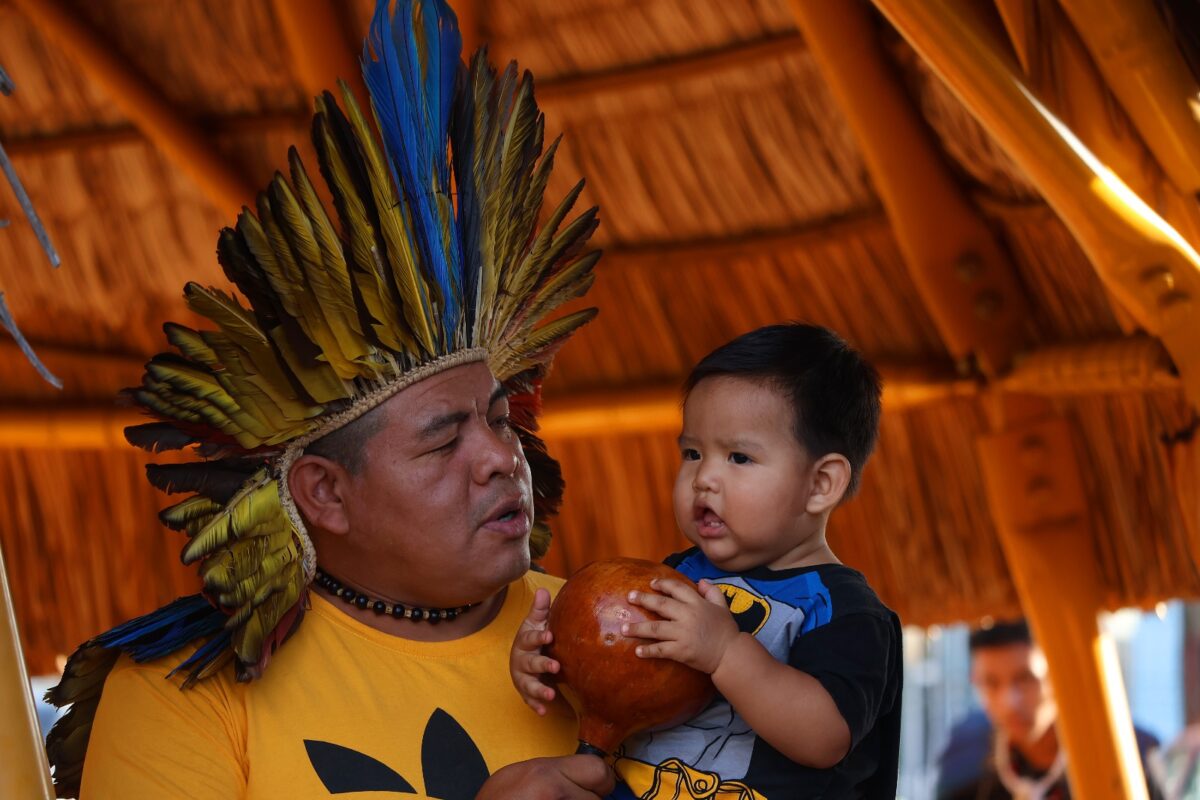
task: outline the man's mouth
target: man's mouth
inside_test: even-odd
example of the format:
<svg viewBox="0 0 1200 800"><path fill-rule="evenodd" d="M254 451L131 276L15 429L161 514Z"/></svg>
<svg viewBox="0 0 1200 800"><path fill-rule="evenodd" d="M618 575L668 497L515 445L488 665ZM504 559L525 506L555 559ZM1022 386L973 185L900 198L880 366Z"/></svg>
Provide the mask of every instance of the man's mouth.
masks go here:
<svg viewBox="0 0 1200 800"><path fill-rule="evenodd" d="M522 496L519 495L506 499L496 506L487 517L481 527L486 530L496 533L505 538L521 538L529 533L530 521L522 501Z"/></svg>

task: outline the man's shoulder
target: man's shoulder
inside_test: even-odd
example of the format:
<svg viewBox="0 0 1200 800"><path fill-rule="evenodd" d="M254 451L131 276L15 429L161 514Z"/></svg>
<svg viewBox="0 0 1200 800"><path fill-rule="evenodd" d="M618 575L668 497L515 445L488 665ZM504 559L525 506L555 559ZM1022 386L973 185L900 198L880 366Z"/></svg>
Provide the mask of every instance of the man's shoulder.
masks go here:
<svg viewBox="0 0 1200 800"><path fill-rule="evenodd" d="M137 695L160 698L162 702L170 703L177 700L187 702L186 696L193 694L211 699L217 697L225 698L244 689L246 685L237 683L232 668L228 666L201 680L186 683L187 669L178 669L201 646L201 642L186 647L176 652L156 659L140 662L135 661L127 654L120 655L105 681L104 692L110 696L119 692L124 695Z"/></svg>

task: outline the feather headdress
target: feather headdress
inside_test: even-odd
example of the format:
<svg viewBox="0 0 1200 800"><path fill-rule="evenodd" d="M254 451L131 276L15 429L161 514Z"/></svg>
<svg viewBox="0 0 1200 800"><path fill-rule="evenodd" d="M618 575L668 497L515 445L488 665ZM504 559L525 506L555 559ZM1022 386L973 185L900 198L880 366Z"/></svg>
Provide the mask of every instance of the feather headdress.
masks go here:
<svg viewBox="0 0 1200 800"><path fill-rule="evenodd" d="M452 366L484 361L513 394L513 417L534 474L536 522L531 544L536 558L549 543L544 518L555 511L563 489L558 467L534 433L538 391L551 359L569 336L596 313L591 308L547 321L554 309L589 290L599 253L586 245L598 222L595 207L569 218L583 186L582 180L552 209L539 229L538 219L558 140L544 148L544 120L534 100L532 77L512 65L497 75L482 49L464 66L456 19L444 0L401 0L389 14L389 0L378 0L361 59L378 135L344 83L341 106L329 91L318 97L311 130L322 176L332 197L336 220L331 219L294 147L289 153L289 176L277 173L270 186L219 235L217 255L225 274L242 296L192 283L185 286L186 303L216 329L195 330L169 322L164 331L174 351L151 358L141 385L127 393L156 420L126 430L129 442L154 452L194 447L204 461L148 467L149 480L163 491L190 495L161 513L163 524L186 533L183 561L200 564L204 597L186 598L93 639L76 652L50 701L77 704L47 740L60 791L76 788L87 733L69 717L90 711L119 649L143 661L175 650L200 637L210 637L181 667L188 685L233 663L240 681L260 676L274 649L297 627L316 555L287 489L288 468L308 444L357 418L405 387Z"/></svg>

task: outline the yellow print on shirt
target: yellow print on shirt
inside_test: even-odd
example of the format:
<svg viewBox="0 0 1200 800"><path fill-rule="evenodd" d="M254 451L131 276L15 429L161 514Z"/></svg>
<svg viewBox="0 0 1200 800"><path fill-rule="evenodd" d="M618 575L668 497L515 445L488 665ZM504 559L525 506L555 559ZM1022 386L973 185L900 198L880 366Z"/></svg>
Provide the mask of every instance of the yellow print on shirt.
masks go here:
<svg viewBox="0 0 1200 800"><path fill-rule="evenodd" d="M730 611L738 625L740 631L754 635L760 630L770 616L771 610L770 603L761 596L740 586L729 584L721 583L716 585L723 594Z"/></svg>
<svg viewBox="0 0 1200 800"><path fill-rule="evenodd" d="M620 758L615 765L616 770L632 792L642 800L768 800L765 796L755 791L740 781L722 781L718 773L700 771L675 758L669 759L656 766L632 759Z"/></svg>

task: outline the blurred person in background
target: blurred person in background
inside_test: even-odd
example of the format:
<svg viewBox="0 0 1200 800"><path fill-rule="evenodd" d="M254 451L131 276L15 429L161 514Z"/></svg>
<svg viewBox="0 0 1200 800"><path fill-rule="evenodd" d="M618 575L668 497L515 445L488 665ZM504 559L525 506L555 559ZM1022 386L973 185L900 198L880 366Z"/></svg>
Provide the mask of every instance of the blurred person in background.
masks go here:
<svg viewBox="0 0 1200 800"><path fill-rule="evenodd" d="M1058 709L1044 653L1032 638L1026 621L1000 622L989 628L974 630L970 636L971 678L983 708L983 715L972 715L956 726L939 761L938 800L1064 800L1072 797L1067 778L1065 751L1060 745L1056 729ZM1135 728L1150 800L1165 800L1157 757L1158 742L1151 734Z"/></svg>

